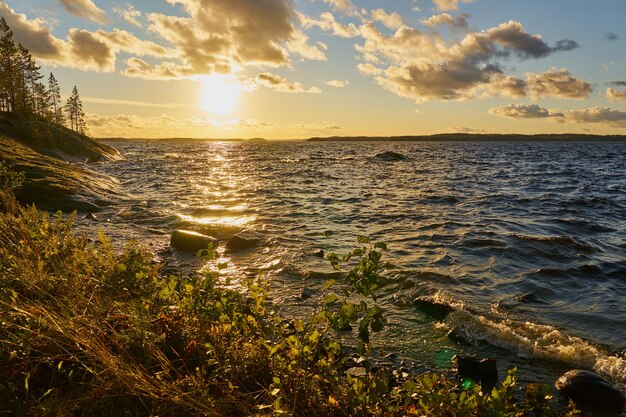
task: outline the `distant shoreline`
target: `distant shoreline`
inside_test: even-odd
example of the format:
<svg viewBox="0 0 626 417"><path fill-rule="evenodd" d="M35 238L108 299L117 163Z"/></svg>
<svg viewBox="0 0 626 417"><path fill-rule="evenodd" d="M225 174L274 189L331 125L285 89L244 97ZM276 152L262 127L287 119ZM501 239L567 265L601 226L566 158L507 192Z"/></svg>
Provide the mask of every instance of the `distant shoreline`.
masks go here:
<svg viewBox="0 0 626 417"><path fill-rule="evenodd" d="M537 134L533 135L515 134L437 134L433 135L397 136L351 136L315 137L304 139L272 139L254 138L250 139L236 138L126 138L117 137L98 138L99 141L107 142L132 141L149 141L162 142L173 141L177 142L192 141L231 142L244 143L287 142L626 142L626 135L604 135L582 134Z"/></svg>

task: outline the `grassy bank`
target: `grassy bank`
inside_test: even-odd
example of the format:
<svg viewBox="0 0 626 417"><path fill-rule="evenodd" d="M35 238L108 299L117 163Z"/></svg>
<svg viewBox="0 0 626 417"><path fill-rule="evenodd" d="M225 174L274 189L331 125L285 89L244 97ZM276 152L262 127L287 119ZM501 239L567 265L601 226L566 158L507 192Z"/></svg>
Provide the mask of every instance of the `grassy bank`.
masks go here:
<svg viewBox="0 0 626 417"><path fill-rule="evenodd" d="M532 387L524 402L513 373L491 393L482 393L479 386L466 382L462 385L454 377L434 374L395 379L389 369L364 368L358 375L345 370L358 366L338 341L338 332L353 328L364 356L370 352L369 333L385 326L384 313L377 307L375 297L384 245L375 245L361 238L360 247L344 258L330 256L331 263L345 270L345 282L331 283L323 304L308 320L296 321L275 315L266 299L266 287L261 279L247 280L244 293L223 288L218 272L189 278L163 275L149 253L133 242L119 253L103 234L94 242L72 231L72 220L19 205L12 192L22 178L0 168L0 302L0 414L56 416L147 416L151 415L220 416L265 415L330 416L425 416L549 416L558 414L550 405L548 387Z"/></svg>

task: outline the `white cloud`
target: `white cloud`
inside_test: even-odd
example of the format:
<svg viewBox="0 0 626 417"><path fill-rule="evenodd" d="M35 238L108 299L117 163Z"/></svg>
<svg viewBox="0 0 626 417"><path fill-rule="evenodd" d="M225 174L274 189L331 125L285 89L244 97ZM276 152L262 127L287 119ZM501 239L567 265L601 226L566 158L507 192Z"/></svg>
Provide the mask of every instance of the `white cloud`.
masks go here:
<svg viewBox="0 0 626 417"><path fill-rule="evenodd" d="M306 89L300 82L291 82L284 78L278 75L266 72L256 75L255 80L257 85L276 90L276 91L290 93L303 93L318 94L322 92L319 88L313 87Z"/></svg>
<svg viewBox="0 0 626 417"><path fill-rule="evenodd" d="M396 12L388 13L383 9L376 9L371 11L370 16L373 21L377 21L381 23L391 29L398 29L404 25L403 19L401 15Z"/></svg>
<svg viewBox="0 0 626 417"><path fill-rule="evenodd" d="M113 12L121 17L128 23L132 25L138 27L142 27L141 22L137 19L143 16L141 10L137 10L130 4L126 4L126 7L122 8L123 7L114 7L112 10Z"/></svg>
<svg viewBox="0 0 626 417"><path fill-rule="evenodd" d="M338 88L344 88L348 86L349 85L349 81L345 80L331 80L326 83L327 85Z"/></svg>
<svg viewBox="0 0 626 417"><path fill-rule="evenodd" d="M623 101L626 99L626 91L623 91L617 90L613 88L608 88L606 91L605 97L610 101L614 102L618 102Z"/></svg>
<svg viewBox="0 0 626 417"><path fill-rule="evenodd" d="M583 80L573 76L568 69L555 69L537 74L527 73L528 87L532 98L537 99L549 97L560 99L586 99L593 90L592 86Z"/></svg>
<svg viewBox="0 0 626 417"><path fill-rule="evenodd" d="M98 23L102 24L106 23L106 15L105 11L101 9L91 0L59 0L68 12L77 16L94 21Z"/></svg>
<svg viewBox="0 0 626 417"><path fill-rule="evenodd" d="M474 0L433 0L433 2L437 10L442 11L444 11L457 10L460 3L470 3Z"/></svg>

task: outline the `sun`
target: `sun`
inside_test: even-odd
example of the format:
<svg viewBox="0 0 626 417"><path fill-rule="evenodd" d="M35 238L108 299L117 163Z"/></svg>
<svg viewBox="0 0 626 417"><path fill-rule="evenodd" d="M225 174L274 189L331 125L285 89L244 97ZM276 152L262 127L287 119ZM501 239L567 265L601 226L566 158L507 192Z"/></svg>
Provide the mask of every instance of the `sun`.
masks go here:
<svg viewBox="0 0 626 417"><path fill-rule="evenodd" d="M215 115L226 115L231 113L237 109L241 90L240 86L233 76L218 74L212 74L206 77L203 77L202 82L203 84L200 97L201 107Z"/></svg>

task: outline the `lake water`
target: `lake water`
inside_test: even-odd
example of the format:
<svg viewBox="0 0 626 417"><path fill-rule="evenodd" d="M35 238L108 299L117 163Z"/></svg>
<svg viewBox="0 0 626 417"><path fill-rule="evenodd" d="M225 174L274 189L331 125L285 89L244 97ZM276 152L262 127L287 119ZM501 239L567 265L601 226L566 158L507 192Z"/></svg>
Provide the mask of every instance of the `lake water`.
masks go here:
<svg viewBox="0 0 626 417"><path fill-rule="evenodd" d="M260 144L194 141L116 142L111 142L127 160L95 167L119 179L127 196L98 215L103 221L92 223L81 219L78 225L89 230L101 227L114 238L136 238L149 245L165 262L196 270L204 266L201 262L168 249L170 231L179 228L193 228L224 240L242 228L260 232L267 241L258 249L236 254L222 254L230 264L223 274L235 277L257 274L259 268L272 282L272 300L284 315L302 315L314 306L331 269L327 261L312 255L317 251L344 253L357 245L356 235L367 235L390 246L385 258L396 266L385 272L391 281L381 289L380 301L390 322L375 342L422 367L447 367L449 352L496 357L501 370L518 365L522 378L546 381L573 367L594 369L624 388L626 379L626 143L452 143L428 142L320 143L292 142ZM405 155L407 160L387 161L373 156L389 150ZM452 307L449 315L433 313L430 302ZM314 292L312 298L304 301L297 298L304 287Z"/></svg>

